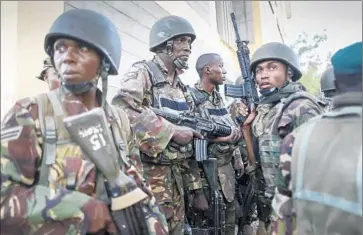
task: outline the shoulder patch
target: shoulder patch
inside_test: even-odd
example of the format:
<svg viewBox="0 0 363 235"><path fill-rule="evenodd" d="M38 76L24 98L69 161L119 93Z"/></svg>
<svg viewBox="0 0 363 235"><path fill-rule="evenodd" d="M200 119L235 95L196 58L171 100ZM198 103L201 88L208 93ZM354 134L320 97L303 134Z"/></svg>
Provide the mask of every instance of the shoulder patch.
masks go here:
<svg viewBox="0 0 363 235"><path fill-rule="evenodd" d="M13 127L1 129L1 142L5 142L18 139L23 129L23 126L15 126L17 127Z"/></svg>

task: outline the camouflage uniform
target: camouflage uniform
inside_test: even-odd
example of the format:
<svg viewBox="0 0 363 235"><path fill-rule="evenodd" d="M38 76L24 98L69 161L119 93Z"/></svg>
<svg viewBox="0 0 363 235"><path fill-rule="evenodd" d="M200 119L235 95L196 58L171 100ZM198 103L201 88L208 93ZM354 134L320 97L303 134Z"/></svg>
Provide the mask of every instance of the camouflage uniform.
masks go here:
<svg viewBox="0 0 363 235"><path fill-rule="evenodd" d="M279 161L279 152L281 141L286 135L309 119L320 114L322 110L320 102L316 98L304 91L303 87L297 81L301 76L298 59L296 55L290 48L283 44L279 43L268 43L259 48L252 57L250 67L253 72L258 64L266 60L277 60L287 65L287 73L291 78L292 81L286 81L282 88L276 89L263 95L256 110L257 114L252 124L252 131L255 137L258 138L258 145L260 161L265 185L259 188L263 190L258 196L258 209L260 224L270 225L272 211L271 202L275 192L275 182L278 171ZM262 229L262 234L266 233L261 225L258 230ZM264 92L260 91L261 95Z"/></svg>
<svg viewBox="0 0 363 235"><path fill-rule="evenodd" d="M44 140L42 136L40 115L49 116L55 116L53 108L46 94L38 95L39 99L34 98L26 98L19 101L6 116L2 124L1 183L2 188L1 203L1 223L2 231L20 234L32 234L36 232L42 234L47 234L56 228L53 234L84 234L107 219L108 224L104 224L104 229L112 234L116 232L107 207L103 202L97 199L96 169L94 164L84 156L78 145L73 143L68 133L62 124L63 118L86 112L85 106L74 98L73 94L62 92L58 89L54 91L66 115L56 117L57 134L56 157L49 167L49 186L39 184L38 179L40 166L42 161L43 145ZM166 220L155 203L155 197L151 196L151 188L147 185L143 187L142 168L138 148L130 129L126 114L119 109L119 115L115 117L120 121L120 127L125 136L125 141L132 166L126 172L129 176L134 176L139 185L149 192L150 197L144 202L148 220L150 226L151 234L167 234ZM42 102L42 109L39 109L39 101Z"/></svg>
<svg viewBox="0 0 363 235"><path fill-rule="evenodd" d="M175 130L175 125L155 115L146 119L140 119L140 113L145 112L151 115L154 113L147 107L154 107L176 113L193 109L193 102L186 88L178 76L188 67L187 63L174 55L173 51L174 39L179 36L189 36L192 44L196 37L194 30L190 23L182 17L172 15L159 19L152 27L150 33L149 50L156 54L152 60L135 63L121 80L121 87L112 102L126 111L132 124L137 121L146 130L152 130L157 127L157 132L148 131L136 133L138 137L144 140L141 144L141 159L144 165L145 175L148 179L157 200L161 205L168 222L170 234L183 234L185 213L184 186L193 190L202 188L200 177L196 161L191 158L193 154L193 146L191 142L185 146L179 146L172 140ZM169 77L167 68L157 53L161 50L165 50L164 53L172 60L175 71L173 77Z"/></svg>
<svg viewBox="0 0 363 235"><path fill-rule="evenodd" d="M258 139L260 160L265 183L266 183L266 190L264 194L259 195L259 199L263 207L270 207L271 200L274 194L276 176L279 163L279 152L281 140L290 132L312 117L319 115L322 111L321 107L315 99L304 92L300 91L290 95L276 104L265 104L257 106L257 116L253 122L252 129L254 134ZM262 217L268 222L268 214L262 214ZM262 208L261 213L267 213ZM291 83L290 86L294 86Z"/></svg>
<svg viewBox="0 0 363 235"><path fill-rule="evenodd" d="M226 227L224 232L227 234L235 234L235 217L236 213L235 186L236 183L235 178L235 171L231 160L235 157L235 161L242 161L240 152L236 145L225 143L211 143L208 147L208 156L214 156L217 160L217 168L219 180L220 193L224 196L224 202L226 207L225 216ZM194 88L190 87L189 89L196 105L195 111L205 118L214 120L214 121L223 123L227 125L237 127L237 123L232 119L218 91L215 89L210 93L206 91L197 83ZM207 182L203 183L208 187Z"/></svg>
<svg viewBox="0 0 363 235"><path fill-rule="evenodd" d="M19 100L5 117L2 123L1 136L1 234L8 234L107 234L117 234L116 227L111 216L109 205L110 201L103 200L101 190L105 182L97 180L103 178L96 168L69 134L63 123L64 118L86 112L88 108L71 92L62 85L61 88L29 98ZM102 79L107 81L108 74L116 75L120 59L121 43L115 27L109 19L93 11L76 9L65 12L56 19L45 39L46 52L51 56L54 41L63 35L67 35L77 42L94 40L90 44L101 51L112 52L112 56L103 52L99 52L99 57L104 56L104 63L100 67L104 72L104 64L110 64L110 69L101 74ZM114 127L113 132L120 131L120 139L126 144L121 150L125 166L120 169L136 182L137 186L148 196L141 202L143 213L150 234L168 234L168 229L164 215L160 212L150 187L143 178L138 146L134 134L131 130L127 116L123 111L104 102L104 91L97 90L95 98L110 115L108 121ZM102 41L97 41L96 32L103 36ZM96 28L93 21L99 22Z"/></svg>
<svg viewBox="0 0 363 235"><path fill-rule="evenodd" d="M277 182L276 193L273 203L273 207L280 219L274 223L273 235L304 234L363 234L362 215L362 181L362 92L350 92L333 97L334 108L330 111L311 119L288 135L281 144L280 157L280 170ZM338 52L332 57L333 67L335 62L338 68L345 65L353 60L353 71L357 70L356 79L360 81L362 74L362 43L360 42ZM324 171L320 167L324 165Z"/></svg>
<svg viewBox="0 0 363 235"><path fill-rule="evenodd" d="M154 117L140 120L140 113L143 107L152 106L155 98L160 101L161 108L174 112L189 110L193 102L186 88L177 76L174 80L167 76L168 72L164 64L157 54L152 61L160 70L166 82L161 86L156 87L152 85L148 70L143 63L136 63L125 75L121 81L122 88L113 100L113 103L122 108L127 112L132 124L137 120L145 125L146 129L153 129L153 126L159 127L157 133L149 132L138 132L137 137L146 140L141 143L142 159L145 175L148 179L157 200L161 205L168 221L170 230L174 234L179 234L183 231L185 206L184 199L184 185L191 190L202 188L200 177L195 161L189 158L193 155L192 144L182 147L186 150L172 148L169 144L174 132L174 125L163 119L155 116ZM196 166L192 171L188 166ZM153 113L148 110L143 112ZM150 145L147 148L143 145ZM184 183L182 175L184 173Z"/></svg>

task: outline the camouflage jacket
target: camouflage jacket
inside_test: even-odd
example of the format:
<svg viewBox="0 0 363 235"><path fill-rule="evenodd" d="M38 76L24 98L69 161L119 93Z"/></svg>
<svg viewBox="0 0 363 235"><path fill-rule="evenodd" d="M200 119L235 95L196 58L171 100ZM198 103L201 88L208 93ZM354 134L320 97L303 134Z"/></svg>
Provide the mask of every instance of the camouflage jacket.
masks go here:
<svg viewBox="0 0 363 235"><path fill-rule="evenodd" d="M140 148L143 154L142 159L148 169L148 177L153 179L154 185L165 185L165 182L177 181L179 191L183 192L184 185L191 190L198 189L202 187L200 176L197 167L196 161L191 158L193 154L193 148L192 143L186 145L188 152L176 151L170 148L171 140L175 130L175 126L166 120L155 115L148 107L153 107L162 109L166 109L171 112L178 112L193 109L193 100L178 76L182 71L177 70L173 78L169 77L167 69L159 56L155 55L151 62L155 65L158 71L151 73L145 61L136 63L132 67L121 80L121 88L113 99L112 103L122 108L128 114L132 127L142 131L136 133L138 139L142 139ZM168 200L172 198L172 189L164 189L162 193L162 198ZM147 119L141 119L140 113L148 113ZM152 82L156 77L162 79L156 85ZM161 162L169 162L165 165ZM181 176L183 173L184 183Z"/></svg>
<svg viewBox="0 0 363 235"><path fill-rule="evenodd" d="M310 234L310 230L314 227L312 234L316 234L317 231L330 230L330 232L338 230L343 231L352 231L360 226L360 234L363 230L362 225L354 221L361 221L362 211L360 207L360 217L355 217L350 214L345 214L346 221L340 226L337 225L337 221L341 221L341 217L337 217L338 213L344 214L343 210L338 210L341 212L330 212L331 216L326 215L331 219L310 221L310 223L297 223L296 214L296 204L293 200L297 181L296 172L292 172L292 163L297 155L297 145L296 140L302 133L306 133L307 129L314 123L320 120L322 116L320 115L309 120L284 138L281 145L280 152L280 167L279 178L277 179L276 192L273 202L273 207L279 218L273 225L273 235L284 235L297 234L297 226L301 226L305 230L304 234ZM362 94L358 95L352 95L348 94L340 96L336 96L333 100L334 106L332 113L339 110L343 107L349 106L353 104L361 107L362 103ZM317 145L323 148L329 148L329 144L322 144L325 140L329 142L332 140L326 140L327 137L320 139L322 143ZM323 210L323 206L315 211L316 214L305 214L305 216L318 216ZM294 169L305 164L305 162L298 165L294 161ZM351 177L349 180L352 184L354 189L357 183L350 180L355 177ZM307 159L313 162L312 155L307 155ZM330 193L335 193L331 188L322 186L322 188L328 188ZM350 226L348 229L340 230L342 226ZM307 182L311 185L319 186L319 184L311 182ZM346 147L351 144L349 140L343 147L342 148ZM320 157L327 155L322 153L314 156ZM344 197L344 204L348 203L347 198L349 197ZM338 205L338 200L334 200L334 204ZM319 222L322 227L315 227ZM307 147L304 151L308 149L319 149ZM316 144L316 140L309 140ZM330 172L331 174L336 175L336 172ZM324 158L329 159L330 154ZM342 132L342 127L337 129ZM329 131L335 131L332 127ZM342 189L336 188L334 189L339 191ZM325 234L325 232L319 232L319 234ZM354 232L348 234L359 234ZM330 136L326 132L325 136ZM342 173L346 177L347 173ZM358 146L354 145L351 149ZM352 223L356 225L347 225ZM313 138L321 138L316 136ZM348 152L343 150L343 153ZM300 140L300 147L302 143ZM351 170L355 173L354 169ZM333 121L337 122L337 119ZM340 193L338 195L344 195ZM353 198L356 198L354 194ZM358 147L358 152L360 148ZM361 169L361 167L356 169Z"/></svg>
<svg viewBox="0 0 363 235"><path fill-rule="evenodd" d="M1 226L3 234L82 234L100 232L107 232L111 234L116 234L116 229L111 217L108 205L103 201L97 199L97 177L95 166L82 152L79 146L71 139L62 122L64 117L76 115L87 111L86 107L71 94L63 90L58 89L53 91L64 116L55 116L53 107L46 94L38 94L39 100L34 97L19 100L5 117L2 126L1 151ZM122 136L126 144L126 152L131 166L125 169L126 174L134 178L138 185L148 193L149 197L144 200L144 207L146 212L146 218L151 234L167 234L168 229L164 215L160 212L150 187L142 177L142 165L140 161L139 151L126 114L119 108L116 118L122 125L117 124L122 132ZM48 185L40 185L38 177L42 158L44 143L41 131L40 112L45 116L55 117L57 141L55 147L55 157L49 166ZM99 90L96 97L101 98ZM43 105L37 103L42 101Z"/></svg>
<svg viewBox="0 0 363 235"><path fill-rule="evenodd" d="M240 166L243 166L241 154L237 144L219 143L210 143L208 146L208 154L216 157L217 159L218 172L221 190L226 198L229 202L233 201L235 189L235 173L231 162L233 158L237 161L240 161ZM234 127L238 127L237 123L233 120L226 107L221 96L215 88L211 93L204 90L198 82L194 87L195 88L190 87L189 90L194 100L195 106L195 112L199 113L202 117Z"/></svg>

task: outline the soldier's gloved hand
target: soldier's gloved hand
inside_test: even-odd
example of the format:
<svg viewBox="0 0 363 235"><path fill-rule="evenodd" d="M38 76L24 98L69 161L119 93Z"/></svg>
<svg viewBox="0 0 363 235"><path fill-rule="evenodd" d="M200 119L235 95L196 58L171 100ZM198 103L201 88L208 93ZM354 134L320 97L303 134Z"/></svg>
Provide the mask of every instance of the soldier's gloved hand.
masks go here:
<svg viewBox="0 0 363 235"><path fill-rule="evenodd" d="M190 128L181 126L175 126L175 130L174 134L172 138L173 141L180 145L185 145L191 142L195 137L198 138L203 139L203 136L198 132Z"/></svg>
<svg viewBox="0 0 363 235"><path fill-rule="evenodd" d="M234 143L238 141L241 137L241 132L239 128L235 128L234 126L230 135L225 137L218 137L214 139L211 140L211 142L218 143Z"/></svg>
<svg viewBox="0 0 363 235"><path fill-rule="evenodd" d="M198 189L194 191L193 207L197 210L202 211L204 211L208 209L209 207L206 197L202 189Z"/></svg>

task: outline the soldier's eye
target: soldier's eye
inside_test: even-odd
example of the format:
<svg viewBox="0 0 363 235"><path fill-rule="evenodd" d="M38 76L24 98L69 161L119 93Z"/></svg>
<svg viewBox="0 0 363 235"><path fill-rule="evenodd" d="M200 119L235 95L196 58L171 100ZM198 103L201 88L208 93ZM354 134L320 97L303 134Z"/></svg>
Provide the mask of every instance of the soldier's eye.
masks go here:
<svg viewBox="0 0 363 235"><path fill-rule="evenodd" d="M89 47L84 44L79 44L79 47L80 51L84 52L88 52L89 51Z"/></svg>
<svg viewBox="0 0 363 235"><path fill-rule="evenodd" d="M277 66L275 65L271 65L269 68L269 70L273 70L277 69Z"/></svg>
<svg viewBox="0 0 363 235"><path fill-rule="evenodd" d="M66 49L66 47L64 43L60 42L61 43L56 43L54 46L54 52L63 53Z"/></svg>

